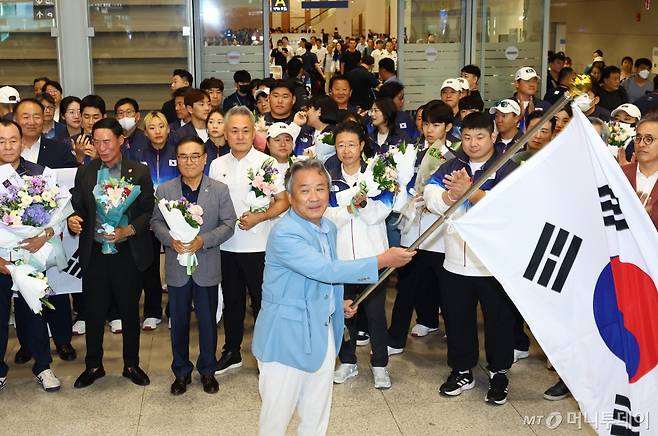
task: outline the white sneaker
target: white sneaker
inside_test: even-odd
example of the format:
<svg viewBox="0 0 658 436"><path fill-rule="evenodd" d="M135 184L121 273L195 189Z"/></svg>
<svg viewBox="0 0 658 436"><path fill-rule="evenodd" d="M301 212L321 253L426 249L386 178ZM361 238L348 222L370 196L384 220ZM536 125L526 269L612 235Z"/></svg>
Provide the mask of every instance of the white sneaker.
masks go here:
<svg viewBox="0 0 658 436"><path fill-rule="evenodd" d="M514 358L513 363L516 363L518 360L528 358L529 356L529 351L516 350L515 348L514 353Z"/></svg>
<svg viewBox="0 0 658 436"><path fill-rule="evenodd" d="M374 380L374 387L377 389L389 389L391 386L391 381L389 372L387 367L372 367L373 376Z"/></svg>
<svg viewBox="0 0 658 436"><path fill-rule="evenodd" d="M344 383L347 379L355 377L358 375L358 369L356 364L341 364L338 368L334 373L334 383L339 384Z"/></svg>
<svg viewBox="0 0 658 436"><path fill-rule="evenodd" d="M157 326L161 323L161 319L150 317L144 320L142 328L145 331L151 331L156 330Z"/></svg>
<svg viewBox="0 0 658 436"><path fill-rule="evenodd" d="M81 320L77 320L72 327L72 333L75 335L84 335L86 332L86 326L85 321Z"/></svg>
<svg viewBox="0 0 658 436"><path fill-rule="evenodd" d="M61 386L60 382L55 376L51 369L46 369L40 373L36 376L38 383L42 386L45 391L50 392L54 392L59 390Z"/></svg>
<svg viewBox="0 0 658 436"><path fill-rule="evenodd" d="M390 356L400 354L404 352L404 348L395 348L388 346L387 345L388 356Z"/></svg>
<svg viewBox="0 0 658 436"><path fill-rule="evenodd" d="M5 387L6 383L7 377L0 377L0 390L1 390Z"/></svg>
<svg viewBox="0 0 658 436"><path fill-rule="evenodd" d="M416 337L422 337L426 336L431 333L438 331L438 328L430 328L425 326L421 324L417 324L412 328L411 335L411 336Z"/></svg>
<svg viewBox="0 0 658 436"><path fill-rule="evenodd" d="M370 337L368 333L363 331L358 331L357 334L356 345L360 347L368 345L370 342Z"/></svg>
<svg viewBox="0 0 658 436"><path fill-rule="evenodd" d="M122 322L120 319L116 319L109 322L109 325L112 333L117 334L123 333L122 332Z"/></svg>

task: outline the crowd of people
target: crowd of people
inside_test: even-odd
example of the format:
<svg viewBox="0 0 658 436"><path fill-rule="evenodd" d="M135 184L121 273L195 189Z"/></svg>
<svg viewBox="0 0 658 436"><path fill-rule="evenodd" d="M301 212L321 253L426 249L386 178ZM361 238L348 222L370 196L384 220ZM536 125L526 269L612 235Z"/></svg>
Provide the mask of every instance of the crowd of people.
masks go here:
<svg viewBox="0 0 658 436"><path fill-rule="evenodd" d="M489 166L535 124L544 123L527 145L467 200L474 205L503 178L547 144L564 129L574 114L571 106L565 106L554 119L542 120L542 115L568 88L576 74L563 53L549 53L549 70L543 79L532 66L519 68L509 96L486 110L478 88L482 70L476 65L466 65L451 78L443 78L440 93L412 112L404 108L404 85L398 75L395 39L363 38L332 42L324 32L293 49L283 37L271 51L272 62L283 67L285 79L255 79L245 70L234 72L235 92L225 97L223 81L206 77L195 88L192 74L179 68L172 72L171 97L159 111L140 111L139 102L127 95L109 108L101 95L65 96L59 82L43 77L34 79L34 96L19 95L11 86L0 87L0 163L12 165L19 175L39 175L45 168L78 168L71 200L74 211L63 231L78 235L83 293L50 296L53 307L35 315L19 293L14 300L15 324L20 347L13 360L20 365L34 358L33 373L46 391L57 391L61 384L51 369L50 332L60 359L77 359L71 335L86 335L85 371L75 380L75 388L85 388L103 376L103 338L106 322L113 333L123 333L124 376L139 385L149 385L149 377L139 366L139 332L158 329L163 319L163 284L159 273L163 247L168 302L164 310L171 330L173 395L184 394L196 366L205 392L218 392L217 375L240 368L247 300L256 323L252 349L261 370L261 428L284 429L290 416L277 411L285 405L311 417L300 425L327 429L327 403L309 404L313 395L329 396L332 388L302 374L329 373L335 385L359 375L356 347L370 345L373 386L378 389L390 388L395 378L388 371L389 358L404 353L408 338L437 334L442 317L449 365L438 391L451 398L475 386L472 370L478 363L477 304L482 307L489 386L486 401L494 406L506 403L509 388L508 371L514 363L529 356L530 341L522 317L502 287L456 232L438 231L414 252L406 250ZM606 65L599 50L585 72L592 78L592 89L573 101L607 141L609 120L630 125L635 133L616 155L658 229L658 203L654 202L658 167L658 109L650 60L623 58L621 67ZM407 188L411 196L406 211L394 212L389 200L368 196L359 183L371 158L403 145L418 149L414 178ZM102 231L92 193L101 169L118 178L127 177L142 188L138 198L126 212L127 222L109 233ZM173 238L155 199L184 199L203 208L203 223L197 236L187 243ZM0 389L7 383L6 351L13 290L7 265L12 262L11 249L0 249ZM390 324L386 320L386 281L355 309L351 304L365 286L377 280L377 268L399 267ZM189 359L189 334L192 309L199 324L199 355L195 365ZM31 252L40 249L56 231L48 228L44 234L22 242ZM543 395L554 401L569 396L568 387L560 381ZM285 234L284 226L293 226L316 242L306 246ZM199 267L191 274L176 257L196 253ZM222 315L225 342L217 359L217 313ZM281 399L281 379L294 379L295 395ZM267 198L264 205L253 207L254 189ZM116 254L106 255L101 247L108 242L117 245ZM548 83L544 100L537 96L541 79ZM316 294L299 295L296 284ZM317 172L322 176L317 187L311 176ZM348 334L341 340L343 315ZM142 323L138 308L144 292ZM303 372L293 377L287 367ZM314 206L325 196L328 205Z"/></svg>

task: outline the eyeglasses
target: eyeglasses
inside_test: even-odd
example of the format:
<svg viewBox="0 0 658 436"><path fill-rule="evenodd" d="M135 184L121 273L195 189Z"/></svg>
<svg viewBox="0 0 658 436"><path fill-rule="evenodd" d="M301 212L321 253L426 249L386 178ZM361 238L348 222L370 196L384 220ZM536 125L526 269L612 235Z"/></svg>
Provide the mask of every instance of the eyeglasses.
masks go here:
<svg viewBox="0 0 658 436"><path fill-rule="evenodd" d="M638 143L643 142L647 145L651 145L654 140L657 138L651 135L644 135L638 134L633 138L635 143L640 144Z"/></svg>
<svg viewBox="0 0 658 436"><path fill-rule="evenodd" d="M358 144L351 143L347 144L338 144L335 146L337 150L338 149L347 149L351 150L356 148L360 145Z"/></svg>
<svg viewBox="0 0 658 436"><path fill-rule="evenodd" d="M137 111L133 110L127 110L125 111L119 111L116 113L117 117L125 117L123 116L131 117L135 115Z"/></svg>
<svg viewBox="0 0 658 436"><path fill-rule="evenodd" d="M194 153L196 154L187 155L185 154L177 155L177 159L182 162L190 162L194 164L198 163L200 158L204 155L202 154Z"/></svg>

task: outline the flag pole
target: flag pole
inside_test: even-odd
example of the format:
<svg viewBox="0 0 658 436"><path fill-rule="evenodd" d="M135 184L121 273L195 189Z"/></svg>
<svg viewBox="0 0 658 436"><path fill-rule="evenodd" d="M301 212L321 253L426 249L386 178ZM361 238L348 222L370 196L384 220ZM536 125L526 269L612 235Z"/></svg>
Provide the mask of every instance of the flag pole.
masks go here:
<svg viewBox="0 0 658 436"><path fill-rule="evenodd" d="M486 170L483 173L458 200L454 203L429 227L423 232L417 240L408 247L408 250L415 250L442 224L459 209L464 202L506 163L511 159L513 155L523 148L536 133L541 129L544 124L550 120L577 96L588 92L591 88L591 79L586 75L581 75L576 77L570 86L568 91L563 94L545 113L540 119L539 122L529 129ZM383 271L376 283L370 285L361 293L356 297L350 307L354 308L372 293L396 268L390 267Z"/></svg>

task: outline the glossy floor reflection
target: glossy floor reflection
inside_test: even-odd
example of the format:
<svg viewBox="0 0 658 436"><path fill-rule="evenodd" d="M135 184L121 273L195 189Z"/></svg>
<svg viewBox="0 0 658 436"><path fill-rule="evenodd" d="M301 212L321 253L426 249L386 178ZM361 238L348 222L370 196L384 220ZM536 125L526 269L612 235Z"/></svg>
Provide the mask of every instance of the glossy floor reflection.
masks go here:
<svg viewBox="0 0 658 436"><path fill-rule="evenodd" d="M219 377L220 392L212 396L204 393L196 373L186 395L174 397L168 393L172 381L170 340L166 320L153 332L141 332L141 367L150 375L151 385L139 388L122 376L121 337L106 331L104 365L108 375L85 390L73 389L74 380L84 368L84 337L74 337L73 344L79 355L74 362L63 362L54 354L53 369L64 385L59 393L44 393L30 372L30 363L20 366L13 363L17 342L12 327L6 360L10 365L8 384L0 394L0 434L13 435L179 435L183 434L256 435L260 402L258 391L256 362L249 352L254 322L249 317L243 349L243 367ZM534 342L530 357L515 364L510 373L510 392L508 404L498 407L489 406L483 402L487 387L487 379L483 361L475 370L476 388L455 398L443 398L436 389L449 372L446 362L446 345L441 333L418 339L410 338L405 353L391 357L389 366L393 383L391 390L377 391L372 386L372 375L369 369L369 346L358 348L360 375L335 388L329 434L336 435L550 435L591 435L595 432L584 424L570 423L578 411L577 403L572 399L549 403L542 398L543 391L557 380L556 374L546 369L545 358ZM196 359L197 333L192 331L191 358ZM547 425L546 418L550 414L559 415L563 420L555 429L556 417ZM389 316L395 292L389 288L388 303ZM296 419L289 428L288 434L295 434ZM223 344L223 330L220 323L219 344Z"/></svg>

